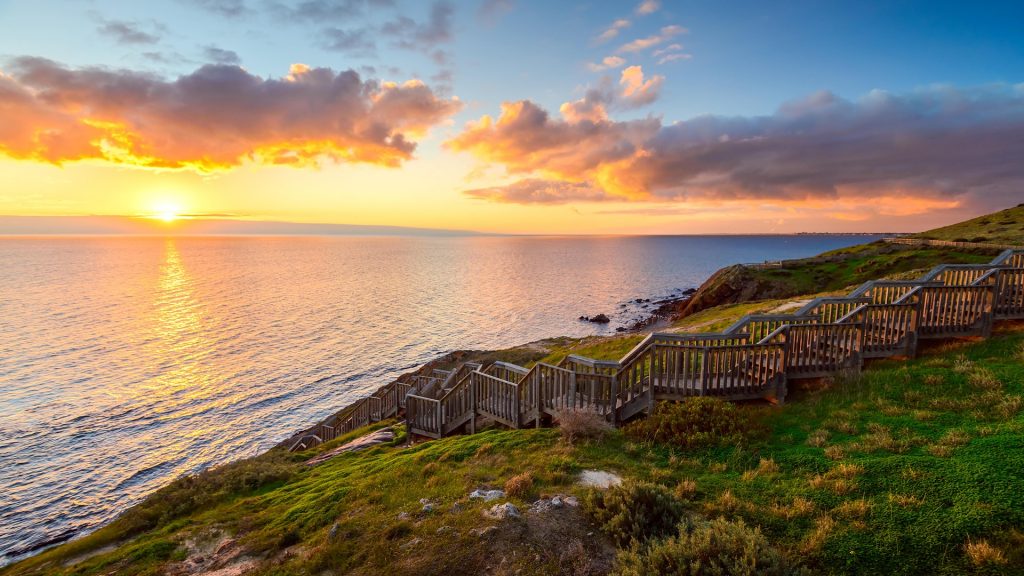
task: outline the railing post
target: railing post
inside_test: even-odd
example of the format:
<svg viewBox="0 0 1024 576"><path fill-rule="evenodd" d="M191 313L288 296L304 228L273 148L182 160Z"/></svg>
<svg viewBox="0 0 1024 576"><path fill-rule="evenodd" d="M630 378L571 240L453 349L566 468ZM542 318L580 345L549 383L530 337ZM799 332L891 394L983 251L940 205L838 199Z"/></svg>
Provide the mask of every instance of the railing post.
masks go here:
<svg viewBox="0 0 1024 576"><path fill-rule="evenodd" d="M612 426L616 426L618 422L618 390L619 372L618 370L612 375L610 389L610 400L611 422Z"/></svg>
<svg viewBox="0 0 1024 576"><path fill-rule="evenodd" d="M522 425L522 420L520 416L520 407L521 403L520 396L520 392L518 386L514 385L512 387L512 395L513 421L515 425L514 428L519 429Z"/></svg>
<svg viewBox="0 0 1024 576"><path fill-rule="evenodd" d="M474 372L469 375L469 381L468 385L469 387L470 409L471 414L470 419L470 433L475 435L476 431L477 410L476 395L476 389L477 379L475 376L475 369Z"/></svg>
<svg viewBox="0 0 1024 576"><path fill-rule="evenodd" d="M998 270L995 275L990 280L988 284L988 290L986 290L986 298L985 309L983 313L982 337L987 338L991 336L993 329L995 310L996 293L998 286L1000 273Z"/></svg>
<svg viewBox="0 0 1024 576"><path fill-rule="evenodd" d="M534 370L532 377L532 381L530 383L533 400L533 414L535 422L535 428L541 428L541 413L542 415L540 392L540 382L541 372L538 370Z"/></svg>
<svg viewBox="0 0 1024 576"><path fill-rule="evenodd" d="M705 396L706 394L707 381L710 373L709 366L709 349L706 347L702 349L701 356L701 371L699 381L699 396Z"/></svg>

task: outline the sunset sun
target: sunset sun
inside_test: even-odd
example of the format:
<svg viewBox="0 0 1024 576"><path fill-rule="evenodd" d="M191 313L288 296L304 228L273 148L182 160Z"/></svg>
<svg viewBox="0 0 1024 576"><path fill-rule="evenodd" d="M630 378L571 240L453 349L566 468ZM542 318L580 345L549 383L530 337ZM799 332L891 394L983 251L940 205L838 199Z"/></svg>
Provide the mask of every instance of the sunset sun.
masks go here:
<svg viewBox="0 0 1024 576"><path fill-rule="evenodd" d="M168 223L175 221L181 218L181 208L179 204L171 202L166 202L157 205L152 213L150 217Z"/></svg>

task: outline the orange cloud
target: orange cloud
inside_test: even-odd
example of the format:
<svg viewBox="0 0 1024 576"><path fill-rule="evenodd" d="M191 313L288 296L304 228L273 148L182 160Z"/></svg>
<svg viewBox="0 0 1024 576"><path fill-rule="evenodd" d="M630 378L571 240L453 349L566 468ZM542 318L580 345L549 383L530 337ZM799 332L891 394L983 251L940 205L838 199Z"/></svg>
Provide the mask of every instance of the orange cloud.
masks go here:
<svg viewBox="0 0 1024 576"><path fill-rule="evenodd" d="M58 163L93 159L133 166L207 171L234 167L246 161L306 165L324 161L369 163L395 167L411 157L416 145L413 140L461 109L459 100L438 98L429 87L418 81L395 84L362 80L356 72L294 65L283 79L257 77L234 65L208 65L174 80L129 71L94 68L72 69L42 58L16 58L7 76L0 73L0 152L14 158Z"/></svg>
<svg viewBox="0 0 1024 576"><path fill-rule="evenodd" d="M622 88L621 98L628 106L642 106L651 103L658 98L665 77L660 75L655 75L645 80L643 69L638 65L628 67L622 71L620 81Z"/></svg>
<svg viewBox="0 0 1024 576"><path fill-rule="evenodd" d="M552 119L546 111L529 101L503 103L501 114L497 120L487 116L469 124L463 132L445 144L450 150L470 152L486 161L500 163L510 172L537 172L547 176L576 181L583 180L603 164L618 159L629 158L635 154L639 144L653 136L661 123L657 120L647 119L624 122L603 121L600 117L570 116L573 121Z"/></svg>
<svg viewBox="0 0 1024 576"><path fill-rule="evenodd" d="M880 217L907 217L964 206L992 209L1020 202L1024 180L1024 93L1019 86L988 86L974 89L930 88L903 95L875 91L853 102L825 92L785 104L774 115L750 117L703 116L663 125L659 118L619 121L608 118L608 104L624 104L626 97L646 94L654 87L638 67L623 71L621 96L599 89L561 107L562 119L554 119L531 101L504 104L498 121L485 117L448 142L450 149L470 152L483 161L503 166L509 173L523 175L524 181L465 192L470 196L502 202L550 204L587 201L689 202L761 200L776 205L826 206L838 218L869 211Z"/></svg>

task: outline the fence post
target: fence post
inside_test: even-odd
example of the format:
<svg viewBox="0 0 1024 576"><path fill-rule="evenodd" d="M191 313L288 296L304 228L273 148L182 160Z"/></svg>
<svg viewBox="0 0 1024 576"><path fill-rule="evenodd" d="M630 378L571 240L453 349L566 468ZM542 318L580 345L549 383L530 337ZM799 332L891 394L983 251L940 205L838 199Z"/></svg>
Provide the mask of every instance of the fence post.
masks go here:
<svg viewBox="0 0 1024 576"><path fill-rule="evenodd" d="M610 388L610 400L611 422L612 426L616 426L618 421L618 389L619 371L617 370L612 376Z"/></svg>
<svg viewBox="0 0 1024 576"><path fill-rule="evenodd" d="M986 291L986 299L983 317L982 335L985 339L991 337L994 321L996 293L999 277L1001 273L997 271L995 276L992 278Z"/></svg>
<svg viewBox="0 0 1024 576"><path fill-rule="evenodd" d="M520 391L518 385L514 385L512 388L513 403L512 401L514 424L516 429L520 428L522 424L520 413Z"/></svg>
<svg viewBox="0 0 1024 576"><path fill-rule="evenodd" d="M475 375L475 369L469 376L469 383L468 381L471 413L470 422L470 434L475 434L476 432L477 409L476 396L476 387L477 379Z"/></svg>
<svg viewBox="0 0 1024 576"><path fill-rule="evenodd" d="M541 402L540 388L541 370L534 370L533 372L532 381L528 384L530 385L533 398L533 413L535 421L535 428L540 428L541 426L542 403Z"/></svg>
<svg viewBox="0 0 1024 576"><path fill-rule="evenodd" d="M699 396L705 396L706 394L707 380L709 376L709 367L708 363L709 349L706 347L702 349L701 356L701 371L699 381Z"/></svg>

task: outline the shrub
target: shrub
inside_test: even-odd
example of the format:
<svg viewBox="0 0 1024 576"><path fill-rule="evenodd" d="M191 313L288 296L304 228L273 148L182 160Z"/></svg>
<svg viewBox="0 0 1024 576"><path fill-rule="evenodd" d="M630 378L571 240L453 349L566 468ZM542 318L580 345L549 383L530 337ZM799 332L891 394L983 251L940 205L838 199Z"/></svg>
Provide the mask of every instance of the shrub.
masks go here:
<svg viewBox="0 0 1024 576"><path fill-rule="evenodd" d="M965 552L970 561L976 566L980 567L1007 564L1007 558L1001 549L992 545L985 540L981 540L974 542L969 540L964 547Z"/></svg>
<svg viewBox="0 0 1024 576"><path fill-rule="evenodd" d="M528 472L524 472L508 479L504 485L504 490L507 495L512 497L525 498L529 493L533 486L533 476Z"/></svg>
<svg viewBox="0 0 1024 576"><path fill-rule="evenodd" d="M556 418L562 438L568 443L572 444L578 440L597 440L602 438L614 428L602 415L592 411L584 410L561 410L556 413Z"/></svg>
<svg viewBox="0 0 1024 576"><path fill-rule="evenodd" d="M627 426L624 431L628 437L640 441L651 441L676 445L685 448L700 448L741 442L753 434L755 428L751 420L749 411L745 411L733 404L715 398L705 397L697 397L678 403L663 402L658 404L649 416Z"/></svg>
<svg viewBox="0 0 1024 576"><path fill-rule="evenodd" d="M622 548L634 541L640 542L673 534L676 530L676 526L683 516L683 505L664 487L653 483L628 481L623 484L605 491L592 491L585 500L586 511L597 524Z"/></svg>
<svg viewBox="0 0 1024 576"><path fill-rule="evenodd" d="M794 574L793 570L779 551L773 547L758 528L749 528L740 520L733 522L721 518L708 522L701 522L691 527L685 526L680 527L680 534L646 548L635 546L630 550L619 554L617 574L621 576L643 576L651 574L689 576L744 576L748 575L771 576Z"/></svg>

